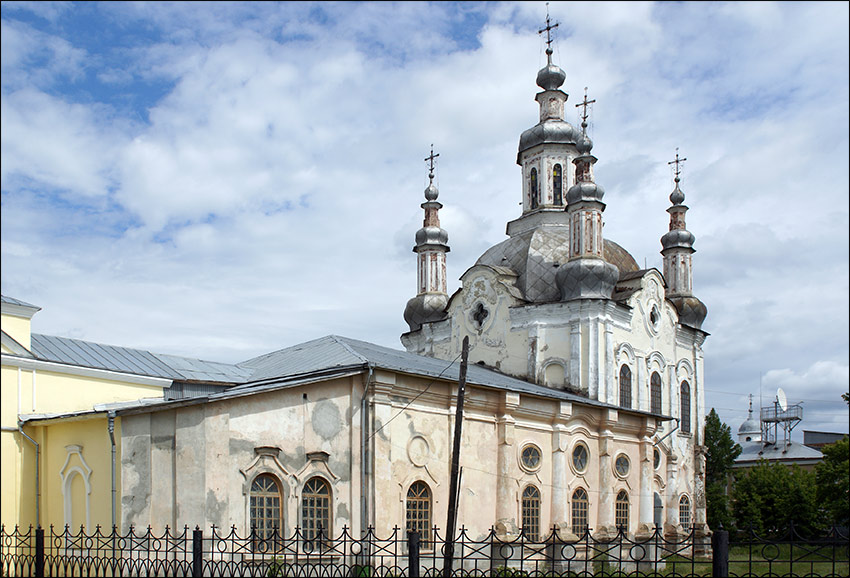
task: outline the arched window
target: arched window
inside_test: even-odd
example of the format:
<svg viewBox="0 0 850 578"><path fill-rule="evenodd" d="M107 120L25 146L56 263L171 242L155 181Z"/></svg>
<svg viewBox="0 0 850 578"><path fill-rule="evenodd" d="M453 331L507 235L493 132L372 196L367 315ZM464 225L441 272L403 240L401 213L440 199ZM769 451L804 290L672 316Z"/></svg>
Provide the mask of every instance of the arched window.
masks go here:
<svg viewBox="0 0 850 578"><path fill-rule="evenodd" d="M679 523L686 528L690 526L691 522L690 501L687 495L682 495L679 501Z"/></svg>
<svg viewBox="0 0 850 578"><path fill-rule="evenodd" d="M539 197L538 174L536 168L532 168L530 172L530 181L531 209L536 209L539 204Z"/></svg>
<svg viewBox="0 0 850 578"><path fill-rule="evenodd" d="M302 495L302 527L305 540L312 540L317 539L321 543L329 539L331 535L330 514L330 489L326 481L318 477L313 477L305 484Z"/></svg>
<svg viewBox="0 0 850 578"><path fill-rule="evenodd" d="M620 406L626 408L631 408L631 386L632 376L630 368L626 365L622 365L620 371L619 377L620 395Z"/></svg>
<svg viewBox="0 0 850 578"><path fill-rule="evenodd" d="M629 518L629 498L627 493L625 490L621 490L617 495L616 499L615 514L615 523L618 528L622 528L624 532L628 532Z"/></svg>
<svg viewBox="0 0 850 578"><path fill-rule="evenodd" d="M523 492L522 499L522 528L527 539L531 541L538 541L540 537L540 494L537 488L533 486L527 486Z"/></svg>
<svg viewBox="0 0 850 578"><path fill-rule="evenodd" d="M427 484L421 481L412 483L407 493L406 515L407 521L406 527L408 531L418 531L422 542L431 542L432 510L431 492Z"/></svg>
<svg viewBox="0 0 850 578"><path fill-rule="evenodd" d="M691 415L690 388L687 381L683 381L681 385L681 394L680 398L681 408L680 414L681 424L681 430L685 433L691 433Z"/></svg>
<svg viewBox="0 0 850 578"><path fill-rule="evenodd" d="M580 536L586 532L588 528L588 516L589 504L588 495L584 489L578 487L573 494L571 507L572 511L572 530L575 535Z"/></svg>
<svg viewBox="0 0 850 578"><path fill-rule="evenodd" d="M257 541L256 549L263 552L271 548L266 541L276 536L280 538L283 532L281 510L282 503L280 486L276 478L269 474L261 474L253 480L250 491L250 523Z"/></svg>
<svg viewBox="0 0 850 578"><path fill-rule="evenodd" d="M657 372L653 372L650 379L650 406L651 404L650 412L658 414L662 413L662 390L661 377Z"/></svg>
<svg viewBox="0 0 850 578"><path fill-rule="evenodd" d="M656 492L654 495L654 523L656 527L662 527L663 521L663 502L661 496Z"/></svg>
<svg viewBox="0 0 850 578"><path fill-rule="evenodd" d="M555 164L553 170L553 186L554 204L559 206L563 204L562 185L563 180L562 177L562 168L560 164Z"/></svg>

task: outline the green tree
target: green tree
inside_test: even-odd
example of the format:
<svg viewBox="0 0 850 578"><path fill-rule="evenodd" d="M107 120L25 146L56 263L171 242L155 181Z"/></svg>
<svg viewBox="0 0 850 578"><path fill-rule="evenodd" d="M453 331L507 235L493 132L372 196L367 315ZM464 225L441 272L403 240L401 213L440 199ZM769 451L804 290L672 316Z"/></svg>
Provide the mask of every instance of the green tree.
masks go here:
<svg viewBox="0 0 850 578"><path fill-rule="evenodd" d="M818 502L823 510L828 523L843 526L850 524L850 441L846 435L841 441L825 446L822 450L825 459L816 466L815 472Z"/></svg>
<svg viewBox="0 0 850 578"><path fill-rule="evenodd" d="M792 521L797 531L804 535L811 535L819 525L819 512L816 500L815 474L801 469L795 465L789 467L780 463L771 464L763 460L735 481L732 493L732 509L736 524L739 529L747 529L751 527L757 534L777 536L787 531Z"/></svg>
<svg viewBox="0 0 850 578"><path fill-rule="evenodd" d="M706 494L707 522L710 528L715 529L721 526L728 528L732 525L733 521L729 508L729 502L727 494L727 482L732 466L742 450L741 446L732 439L730 427L722 422L713 407L706 418L704 430L704 441L706 448Z"/></svg>

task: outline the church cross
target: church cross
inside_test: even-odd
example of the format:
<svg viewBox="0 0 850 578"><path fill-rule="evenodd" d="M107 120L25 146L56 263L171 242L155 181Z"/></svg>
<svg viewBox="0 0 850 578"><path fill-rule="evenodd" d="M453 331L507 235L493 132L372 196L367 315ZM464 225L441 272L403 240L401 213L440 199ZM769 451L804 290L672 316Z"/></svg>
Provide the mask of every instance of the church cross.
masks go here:
<svg viewBox="0 0 850 578"><path fill-rule="evenodd" d="M588 116L587 111L588 105L596 102L595 99L591 100L587 100L587 87L585 87L585 92L584 97L584 101L574 106L578 107L583 107L582 115L581 117L583 122L582 124L583 128L586 127L586 123Z"/></svg>
<svg viewBox="0 0 850 578"><path fill-rule="evenodd" d="M676 157L674 161L668 162L668 165L675 165L674 172L676 182L679 182L680 179L681 167L680 165L684 163L687 159L685 158L679 158L679 149L677 146L676 151Z"/></svg>
<svg viewBox="0 0 850 578"><path fill-rule="evenodd" d="M434 153L433 144L431 144L431 151L430 156L425 158L424 160L429 163L429 178L433 181L434 173L434 166L435 166L434 162L437 157L439 157L439 153L435 155Z"/></svg>
<svg viewBox="0 0 850 578"><path fill-rule="evenodd" d="M560 23L551 24L549 13L549 2L546 3L547 10L546 27L538 31L538 34L547 33L547 48L546 52L550 59L551 60L552 49L551 48L552 39L551 35L551 31L558 27Z"/></svg>

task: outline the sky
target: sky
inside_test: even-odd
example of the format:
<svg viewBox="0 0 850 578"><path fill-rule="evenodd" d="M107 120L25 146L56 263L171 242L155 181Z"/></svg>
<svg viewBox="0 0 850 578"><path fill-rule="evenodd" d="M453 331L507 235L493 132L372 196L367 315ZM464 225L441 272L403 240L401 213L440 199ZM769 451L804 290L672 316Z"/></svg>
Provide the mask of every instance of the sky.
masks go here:
<svg viewBox="0 0 850 578"><path fill-rule="evenodd" d="M2 2L2 163L2 294L42 307L33 319L34 332L231 363L333 333L402 350L403 308L416 291L415 231L421 226L430 147L435 146L442 227L449 233L449 294L459 288L459 277L489 247L505 239L505 224L520 215L521 172L515 161L519 135L538 122L536 73L545 63L545 2L209 3ZM780 386L791 403L803 403L804 419L796 429L848 432L848 408L839 396L848 390L848 52L848 2L663 3L551 2L554 61L566 71L567 121L579 124L577 104L588 89L596 182L605 188L605 236L628 249L640 265L661 269L660 238L668 229L673 158L680 150L688 229L695 235L694 292L708 307L704 348L706 401L735 432L746 416L749 393L756 407L771 404Z"/></svg>

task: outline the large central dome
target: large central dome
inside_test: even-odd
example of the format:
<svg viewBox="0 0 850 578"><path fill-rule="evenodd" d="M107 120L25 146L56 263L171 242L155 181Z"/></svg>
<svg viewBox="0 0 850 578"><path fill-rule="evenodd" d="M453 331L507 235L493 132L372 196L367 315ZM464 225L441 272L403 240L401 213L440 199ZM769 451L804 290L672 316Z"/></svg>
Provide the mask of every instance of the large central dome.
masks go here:
<svg viewBox="0 0 850 578"><path fill-rule="evenodd" d="M555 277L559 267L569 260L569 226L557 226L555 227L538 227L516 235L490 248L477 260L476 264L507 267L514 271L518 276L517 285L526 300L535 303L560 301L559 289ZM617 243L604 238L604 259L618 268L621 278L627 273L638 271L639 267L633 257Z"/></svg>

